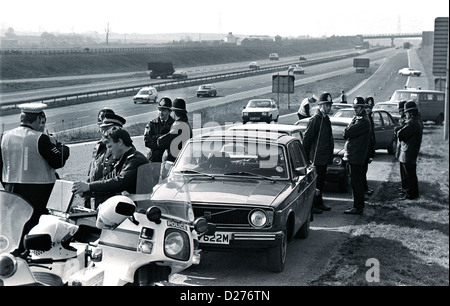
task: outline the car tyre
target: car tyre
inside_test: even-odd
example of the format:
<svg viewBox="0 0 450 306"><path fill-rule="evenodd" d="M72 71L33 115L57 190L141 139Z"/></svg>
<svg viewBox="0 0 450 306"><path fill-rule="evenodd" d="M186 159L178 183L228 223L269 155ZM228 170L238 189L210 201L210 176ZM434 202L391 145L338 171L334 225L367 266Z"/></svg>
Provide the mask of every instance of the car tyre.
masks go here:
<svg viewBox="0 0 450 306"><path fill-rule="evenodd" d="M199 93L198 95L197 93L197 97L200 97Z"/></svg>
<svg viewBox="0 0 450 306"><path fill-rule="evenodd" d="M279 117L278 115L275 120L273 121L277 123L278 123Z"/></svg>
<svg viewBox="0 0 450 306"><path fill-rule="evenodd" d="M391 143L387 149L388 154L390 155L394 155L397 149L397 140L395 136Z"/></svg>
<svg viewBox="0 0 450 306"><path fill-rule="evenodd" d="M287 235L287 230L286 225L283 230L283 237L277 246L272 248L268 250L267 257L269 269L270 271L278 273L282 272L284 269L286 259L287 249L288 238Z"/></svg>
<svg viewBox="0 0 450 306"><path fill-rule="evenodd" d="M442 124L444 121L444 115L442 114L440 114L437 119L436 119L434 123L436 124L434 125L442 125Z"/></svg>

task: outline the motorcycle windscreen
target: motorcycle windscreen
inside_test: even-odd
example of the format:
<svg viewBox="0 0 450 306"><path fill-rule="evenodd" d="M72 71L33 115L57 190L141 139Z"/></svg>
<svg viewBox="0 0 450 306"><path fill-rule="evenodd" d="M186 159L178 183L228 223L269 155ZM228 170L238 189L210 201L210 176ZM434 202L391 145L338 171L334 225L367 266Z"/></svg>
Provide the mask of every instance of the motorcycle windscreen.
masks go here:
<svg viewBox="0 0 450 306"><path fill-rule="evenodd" d="M33 212L32 206L24 199L21 196L0 190L0 253L9 253L15 250L19 245L24 225L30 218Z"/></svg>
<svg viewBox="0 0 450 306"><path fill-rule="evenodd" d="M46 207L48 210L61 212L66 213L69 211L74 195L72 191L73 182L69 181L61 180L56 180L54 185Z"/></svg>

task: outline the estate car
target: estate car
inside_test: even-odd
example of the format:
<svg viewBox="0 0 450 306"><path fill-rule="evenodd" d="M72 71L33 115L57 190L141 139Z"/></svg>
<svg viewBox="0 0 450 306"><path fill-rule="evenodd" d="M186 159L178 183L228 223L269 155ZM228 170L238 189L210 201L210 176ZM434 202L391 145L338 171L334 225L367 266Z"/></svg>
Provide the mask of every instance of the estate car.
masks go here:
<svg viewBox="0 0 450 306"><path fill-rule="evenodd" d="M223 251L233 249L261 249L266 251L269 271L282 272L285 266L288 241L293 238L307 238L309 231L312 203L316 187L317 175L315 167L308 163L302 144L298 138L278 133L269 133L254 131L234 131L227 130L204 134L191 138L182 149L166 180L155 186L152 199L163 198L167 200L189 201L192 205L195 217L203 216L217 227L214 235L206 235L199 237L200 249Z"/></svg>

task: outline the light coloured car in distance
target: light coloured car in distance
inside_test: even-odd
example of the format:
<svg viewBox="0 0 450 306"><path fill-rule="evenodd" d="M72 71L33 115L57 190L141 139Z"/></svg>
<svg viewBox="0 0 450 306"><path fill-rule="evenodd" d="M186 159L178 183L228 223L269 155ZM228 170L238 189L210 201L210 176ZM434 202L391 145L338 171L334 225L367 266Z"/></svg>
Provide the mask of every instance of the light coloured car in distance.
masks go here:
<svg viewBox="0 0 450 306"><path fill-rule="evenodd" d="M175 79L187 79L188 77L188 75L186 71L182 70L177 70L172 74L172 78Z"/></svg>
<svg viewBox="0 0 450 306"><path fill-rule="evenodd" d="M200 85L196 92L197 97L204 96L214 96L214 98L217 94L217 90L215 85L211 84L202 84L204 85Z"/></svg>
<svg viewBox="0 0 450 306"><path fill-rule="evenodd" d="M139 102L140 103L145 103L156 102L158 97L158 93L156 89L156 88L149 86L150 87L145 87L141 88L138 92L133 98L134 105L135 104Z"/></svg>
<svg viewBox="0 0 450 306"><path fill-rule="evenodd" d="M407 67L406 68L400 69L398 72L399 75L404 76L419 76L421 75L421 71L413 68Z"/></svg>
<svg viewBox="0 0 450 306"><path fill-rule="evenodd" d="M277 105L275 101L271 99L261 99L253 99L249 101L242 111L242 120L244 125L248 122L263 122L270 123L273 121L278 123L279 114L279 110Z"/></svg>
<svg viewBox="0 0 450 306"><path fill-rule="evenodd" d="M299 66L301 67L295 67L292 71L294 75L303 74L306 72L304 71L303 67Z"/></svg>
<svg viewBox="0 0 450 306"><path fill-rule="evenodd" d="M292 64L294 65L290 65L288 68L288 73L293 71L294 69L299 68L303 69L301 65L297 64Z"/></svg>
<svg viewBox="0 0 450 306"><path fill-rule="evenodd" d="M269 60L272 60L270 61L274 60L278 61L279 60L279 56L278 53L270 53L269 56Z"/></svg>
<svg viewBox="0 0 450 306"><path fill-rule="evenodd" d="M260 69L260 65L256 62L252 62L249 64L249 68L252 69Z"/></svg>

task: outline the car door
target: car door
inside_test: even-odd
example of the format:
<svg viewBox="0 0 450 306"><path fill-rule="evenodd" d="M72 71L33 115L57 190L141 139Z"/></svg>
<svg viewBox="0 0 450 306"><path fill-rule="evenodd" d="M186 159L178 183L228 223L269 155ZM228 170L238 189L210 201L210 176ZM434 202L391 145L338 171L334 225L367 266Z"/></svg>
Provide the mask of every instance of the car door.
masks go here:
<svg viewBox="0 0 450 306"><path fill-rule="evenodd" d="M389 143L388 142L388 134L384 125L383 120L381 115L381 111L376 111L378 112L373 112L374 129L376 146L375 145L375 149L386 148Z"/></svg>
<svg viewBox="0 0 450 306"><path fill-rule="evenodd" d="M314 167L309 167L305 157L307 156L299 140L296 140L289 143L288 148L290 159L292 177L292 181L295 187L291 194L295 199L293 209L295 213L296 227L300 227L309 216L311 209L315 189L316 181L316 173ZM296 168L306 167L306 176L298 175L295 171ZM298 231L298 228L294 229Z"/></svg>

